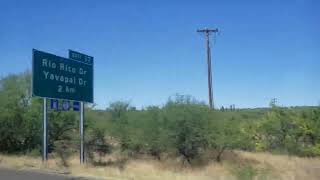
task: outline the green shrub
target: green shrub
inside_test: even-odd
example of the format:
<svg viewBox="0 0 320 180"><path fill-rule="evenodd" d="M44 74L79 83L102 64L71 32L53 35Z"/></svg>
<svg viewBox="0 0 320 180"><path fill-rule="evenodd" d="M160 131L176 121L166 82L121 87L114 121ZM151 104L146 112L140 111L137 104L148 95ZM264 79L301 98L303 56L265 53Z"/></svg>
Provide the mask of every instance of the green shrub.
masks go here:
<svg viewBox="0 0 320 180"><path fill-rule="evenodd" d="M86 151L85 152L88 159L91 163L102 163L102 157L103 157L107 154L111 153L112 151L112 146L107 142L105 137L106 135L105 129L99 128L93 127L95 128L90 129L87 133L85 141L85 147ZM95 155L99 156L98 157L98 160L96 160Z"/></svg>
<svg viewBox="0 0 320 180"><path fill-rule="evenodd" d="M209 140L208 131L209 120L208 118L209 108L202 103L196 101L189 96L177 95L174 100L170 100L163 109L164 117L166 123L167 121L170 132L170 138L172 138L173 144L173 148L189 162L193 159L199 157L200 153L208 148L208 144Z"/></svg>

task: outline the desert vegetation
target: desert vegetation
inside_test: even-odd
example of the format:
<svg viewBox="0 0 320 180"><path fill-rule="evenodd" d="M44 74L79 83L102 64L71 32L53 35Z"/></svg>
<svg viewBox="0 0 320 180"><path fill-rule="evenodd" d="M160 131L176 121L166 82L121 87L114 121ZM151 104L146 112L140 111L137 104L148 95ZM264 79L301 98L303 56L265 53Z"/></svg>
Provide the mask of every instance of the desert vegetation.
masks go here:
<svg viewBox="0 0 320 180"><path fill-rule="evenodd" d="M85 136L87 168L94 167L104 168L108 167L117 168L121 171L130 167L130 163L146 162L153 162L159 170L163 166L171 167L172 173L176 171L183 172L185 168L193 172L205 171L206 168L216 168L223 167L226 177L242 179L250 179L262 177L285 179L292 178L276 172L278 167L277 156L283 164L285 158L297 158L304 162L310 159L314 167L320 164L317 158L320 154L320 107L280 107L272 101L268 108L245 109L222 108L213 110L208 108L206 104L198 101L189 95L177 95L169 98L163 106L151 106L138 110L128 102L122 101L112 102L106 110L97 110L91 105L86 105L85 122ZM41 151L42 111L42 99L30 96L31 75L28 71L23 73L9 75L0 79L0 151L3 156L24 156L40 158ZM67 168L75 164L74 156L78 153L79 139L79 113L71 111L58 111L48 110L49 127L49 149L50 157L60 159L58 165ZM213 174L208 173L207 180ZM293 177L304 177L304 175ZM295 169L290 166L290 170ZM171 176L172 179L178 179Z"/></svg>

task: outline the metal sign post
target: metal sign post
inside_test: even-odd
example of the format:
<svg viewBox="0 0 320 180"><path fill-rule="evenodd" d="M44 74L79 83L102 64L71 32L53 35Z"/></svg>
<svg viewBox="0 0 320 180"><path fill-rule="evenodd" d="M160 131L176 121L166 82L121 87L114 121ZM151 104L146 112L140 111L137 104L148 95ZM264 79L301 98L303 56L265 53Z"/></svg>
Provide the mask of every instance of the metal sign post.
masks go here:
<svg viewBox="0 0 320 180"><path fill-rule="evenodd" d="M84 102L81 102L80 105L80 128L79 126L80 132L80 163L83 164L84 164L84 158L85 160L84 151L84 131L83 127L84 115Z"/></svg>
<svg viewBox="0 0 320 180"><path fill-rule="evenodd" d="M47 134L48 136L47 125L47 98L43 98L43 137L42 158L43 162L46 162L48 158L48 148L47 150L48 145L47 142L48 138Z"/></svg>
<svg viewBox="0 0 320 180"><path fill-rule="evenodd" d="M48 128L47 111L47 98L58 99L63 99L62 110L66 111L70 109L70 102L66 100L81 101L80 121L79 125L80 135L80 162L82 165L85 161L84 150L84 130L83 126L84 118L84 102L93 103L93 57L75 51L69 50L69 58L65 58L41 51L33 49L32 60L32 95L42 97L43 99L43 137L42 158L44 162L48 160L48 133L47 126ZM51 101L51 108L58 110L58 101ZM75 103L74 111L75 110L79 109L79 104Z"/></svg>
<svg viewBox="0 0 320 180"><path fill-rule="evenodd" d="M85 163L85 159L84 144L84 129L83 125L84 121L84 109L85 111L84 103L82 100L80 103L80 121L79 125L80 137L80 163L83 164ZM69 50L69 58L83 63L87 63L93 66L93 57L89 56L85 54L81 53L71 50ZM93 77L93 70L92 71L92 79ZM93 98L93 93L92 96ZM91 68L93 69L93 67Z"/></svg>

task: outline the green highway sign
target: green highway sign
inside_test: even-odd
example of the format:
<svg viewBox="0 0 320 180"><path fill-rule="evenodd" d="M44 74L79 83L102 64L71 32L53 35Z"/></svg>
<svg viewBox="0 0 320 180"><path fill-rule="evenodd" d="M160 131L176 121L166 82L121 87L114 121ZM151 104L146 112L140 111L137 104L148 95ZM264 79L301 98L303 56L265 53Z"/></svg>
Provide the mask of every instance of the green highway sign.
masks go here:
<svg viewBox="0 0 320 180"><path fill-rule="evenodd" d="M34 96L37 96L50 98L72 100L87 102L93 103L93 57L89 56L73 51L72 52L83 55L83 57L69 59L67 58L61 57L34 49L33 52L32 75L32 92Z"/></svg>

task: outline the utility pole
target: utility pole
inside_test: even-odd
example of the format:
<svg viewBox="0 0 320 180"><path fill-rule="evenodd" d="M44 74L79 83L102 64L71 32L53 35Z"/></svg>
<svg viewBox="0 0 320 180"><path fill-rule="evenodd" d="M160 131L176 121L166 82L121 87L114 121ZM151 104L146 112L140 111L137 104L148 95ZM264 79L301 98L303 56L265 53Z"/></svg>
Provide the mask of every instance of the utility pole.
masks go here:
<svg viewBox="0 0 320 180"><path fill-rule="evenodd" d="M207 62L208 68L208 86L209 102L209 106L214 109L213 97L212 86L212 78L211 61L211 53L210 44L209 35L212 33L217 33L218 31L217 27L216 29L203 28L205 29L198 29L197 32L206 34L205 35L206 45Z"/></svg>
<svg viewBox="0 0 320 180"><path fill-rule="evenodd" d="M277 98L272 98L270 104L271 108L272 107L276 106L277 102Z"/></svg>

